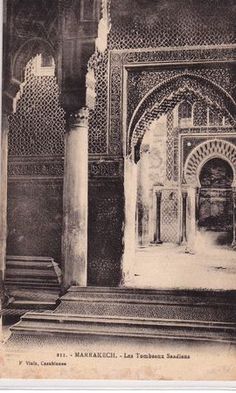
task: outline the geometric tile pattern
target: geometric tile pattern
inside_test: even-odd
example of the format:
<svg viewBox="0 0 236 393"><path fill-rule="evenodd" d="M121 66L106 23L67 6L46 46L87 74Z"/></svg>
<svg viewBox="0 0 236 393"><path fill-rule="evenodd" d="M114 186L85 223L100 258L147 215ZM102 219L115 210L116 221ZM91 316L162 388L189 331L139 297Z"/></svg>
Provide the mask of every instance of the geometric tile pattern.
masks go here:
<svg viewBox="0 0 236 393"><path fill-rule="evenodd" d="M177 239L178 233L178 195L176 190L168 190L162 189L161 208L161 240L165 242L171 242L175 243L179 240Z"/></svg>
<svg viewBox="0 0 236 393"><path fill-rule="evenodd" d="M9 117L9 135L8 139L9 147L9 155L21 156L44 155L64 155L64 140L65 124L64 111L60 105L59 98L59 90L55 76L36 76L33 71L34 63L32 58L27 65L25 71L25 78L16 107L16 112Z"/></svg>

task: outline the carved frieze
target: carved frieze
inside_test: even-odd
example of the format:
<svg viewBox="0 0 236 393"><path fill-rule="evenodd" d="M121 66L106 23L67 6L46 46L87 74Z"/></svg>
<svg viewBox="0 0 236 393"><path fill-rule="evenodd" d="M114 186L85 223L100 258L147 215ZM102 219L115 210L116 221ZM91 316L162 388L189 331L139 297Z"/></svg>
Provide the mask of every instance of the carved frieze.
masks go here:
<svg viewBox="0 0 236 393"><path fill-rule="evenodd" d="M57 160L51 159L45 157L43 161L36 158L25 158L20 161L16 158L9 161L8 166L8 174L9 178L23 178L27 177L32 178L63 178L64 170L64 160L62 159ZM123 174L123 160L104 160L100 158L98 159L89 159L89 177L92 178L121 177Z"/></svg>
<svg viewBox="0 0 236 393"><path fill-rule="evenodd" d="M123 162L122 160L118 160L114 161L113 160L109 161L105 160L98 160L96 161L89 161L89 177L93 178L100 177L118 177L122 176L123 168Z"/></svg>
<svg viewBox="0 0 236 393"><path fill-rule="evenodd" d="M8 168L8 176L11 177L47 177L45 178L52 177L63 177L64 167L64 163L61 159L60 161L51 162L51 161L47 162L33 161L29 162L9 161Z"/></svg>

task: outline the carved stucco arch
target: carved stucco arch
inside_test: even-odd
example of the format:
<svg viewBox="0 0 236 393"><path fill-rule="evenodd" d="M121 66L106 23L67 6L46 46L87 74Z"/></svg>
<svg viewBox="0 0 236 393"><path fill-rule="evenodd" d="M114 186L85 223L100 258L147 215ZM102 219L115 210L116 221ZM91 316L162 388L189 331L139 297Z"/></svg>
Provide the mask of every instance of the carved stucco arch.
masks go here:
<svg viewBox="0 0 236 393"><path fill-rule="evenodd" d="M28 62L38 54L44 54L51 55L54 59L56 68L57 70L57 58L55 49L50 42L42 38L35 37L37 38L32 38L24 42L11 56L11 63L9 77L8 82L5 89L3 103L5 113L14 113L14 108L15 100L17 96L20 91L21 85L24 81L24 74L25 68Z"/></svg>
<svg viewBox="0 0 236 393"><path fill-rule="evenodd" d="M22 72L25 68L29 60L39 54L47 54L52 56L56 61L55 51L52 45L47 40L40 38L33 38L28 40L18 49L13 58L12 65L12 74L13 78L22 83Z"/></svg>
<svg viewBox="0 0 236 393"><path fill-rule="evenodd" d="M203 77L188 73L176 76L156 86L148 92L138 105L131 119L128 131L129 138L128 143L128 152L130 153L133 147L140 144L146 130L154 119L158 119L161 115L166 113L173 108L190 93L203 100L208 104L206 105L213 107L232 119L235 123L236 109L236 104L232 97L222 88L213 82Z"/></svg>
<svg viewBox="0 0 236 393"><path fill-rule="evenodd" d="M199 178L200 173L202 168L206 162L214 158L220 158L228 162L231 167L233 171L233 181L232 186L235 187L236 185L236 146L228 141L220 139L212 139L207 141L203 142L195 148L193 150L189 155L186 161L184 168L184 183L190 186L197 187L201 186Z"/></svg>

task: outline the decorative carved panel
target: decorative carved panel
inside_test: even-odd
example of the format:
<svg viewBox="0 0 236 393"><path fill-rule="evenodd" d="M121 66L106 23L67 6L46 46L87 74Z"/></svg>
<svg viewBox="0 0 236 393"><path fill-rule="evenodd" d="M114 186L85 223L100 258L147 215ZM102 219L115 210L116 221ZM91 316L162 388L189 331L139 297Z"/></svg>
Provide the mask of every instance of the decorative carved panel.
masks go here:
<svg viewBox="0 0 236 393"><path fill-rule="evenodd" d="M168 190L162 189L161 210L161 240L165 242L171 242L176 243L178 240L178 190Z"/></svg>
<svg viewBox="0 0 236 393"><path fill-rule="evenodd" d="M36 76L34 73L34 60L32 59L28 64L25 71L25 81L22 88L19 100L17 101L16 112L9 117L9 156L56 155L64 155L64 133L65 125L64 112L59 103L59 89L54 76Z"/></svg>
<svg viewBox="0 0 236 393"><path fill-rule="evenodd" d="M180 46L203 45L219 45L235 42L235 9L226 2L217 2L217 7L215 2L211 1L197 1L195 2L183 1L164 2L128 0L116 0L111 2L111 10L112 28L109 40L110 48L115 49L170 47Z"/></svg>

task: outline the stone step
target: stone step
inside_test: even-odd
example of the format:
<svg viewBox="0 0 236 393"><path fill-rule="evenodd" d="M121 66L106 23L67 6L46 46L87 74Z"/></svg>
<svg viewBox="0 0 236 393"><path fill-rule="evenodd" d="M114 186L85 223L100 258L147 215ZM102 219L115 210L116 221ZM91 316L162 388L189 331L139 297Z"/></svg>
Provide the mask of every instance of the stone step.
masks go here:
<svg viewBox="0 0 236 393"><path fill-rule="evenodd" d="M22 261L29 261L42 262L53 261L53 259L52 257L36 256L31 256L13 255L7 255L7 261L15 261L13 260Z"/></svg>
<svg viewBox="0 0 236 393"><path fill-rule="evenodd" d="M40 289L42 290L35 289L34 291L27 289L21 288L19 289L12 289L11 294L14 298L21 299L38 300L36 299L53 300L53 301L58 298L54 290L47 289L45 290Z"/></svg>
<svg viewBox="0 0 236 393"><path fill-rule="evenodd" d="M24 278L25 277L42 278L47 277L52 278L57 280L57 277L55 277L55 273L54 270L47 269L49 270L33 269L29 268L27 269L15 269L7 270L6 273L6 279L13 277L20 277Z"/></svg>
<svg viewBox="0 0 236 393"><path fill-rule="evenodd" d="M16 256L7 256L6 259L6 271L8 270L17 268L18 269L30 269L49 270L56 271L61 274L61 272L58 265L53 259L54 258L46 257L42 257Z"/></svg>
<svg viewBox="0 0 236 393"><path fill-rule="evenodd" d="M229 342L236 343L236 323L230 323L211 322L201 321L184 321L164 319L132 317L128 317L106 316L106 317L98 315L91 316L77 315L72 314L68 315L57 313L43 312L39 313L31 312L24 315L19 322L11 328L12 333L11 342L15 335L38 335L42 337L46 335L53 335L54 339L56 335L73 336L76 341L76 336L106 336L129 337L135 338L139 337L144 338L157 338L155 339L166 338L191 340Z"/></svg>
<svg viewBox="0 0 236 393"><path fill-rule="evenodd" d="M106 315L133 316L137 315L147 317L151 315L156 318L191 320L226 321L231 322L236 321L236 291L229 291L223 292L213 291L176 291L133 289L128 288L122 289L116 288L97 288L93 287L87 288L71 287L65 295L61 297L61 301L55 312L65 313L70 312L74 314L94 315Z"/></svg>
<svg viewBox="0 0 236 393"><path fill-rule="evenodd" d="M4 309L0 312L4 319L4 317L16 317L21 318L19 317L31 311L31 307L30 309L16 308L6 308L8 309ZM3 324L4 326L4 321ZM50 311L49 309L48 311Z"/></svg>
<svg viewBox="0 0 236 393"><path fill-rule="evenodd" d="M34 300L30 300L26 299L28 300L16 300L7 307L10 309L22 309L20 308L31 310L38 309L36 310L47 309L51 309L55 307L56 301L57 300L53 301L37 300L39 301Z"/></svg>
<svg viewBox="0 0 236 393"><path fill-rule="evenodd" d="M137 337L166 338L215 341L236 343L236 291L219 292L203 291L168 291L121 288L71 287L65 295L61 297L58 307L53 312L32 312L25 314L17 324L12 327L11 343L24 341L25 334L36 338L41 342L46 335L48 340L55 340L56 336L74 337L74 344L79 336L111 336L137 338Z"/></svg>
<svg viewBox="0 0 236 393"><path fill-rule="evenodd" d="M5 272L6 280L7 284L8 280L17 282L26 280L31 278L37 282L42 279L49 278L59 283L60 285L61 279L61 271L57 263L52 258L48 257L20 256L7 256L6 261L6 274Z"/></svg>
<svg viewBox="0 0 236 393"><path fill-rule="evenodd" d="M15 260L13 261L8 261L6 265L8 269L16 269L14 268L22 269L22 270L30 268L30 269L45 270L49 269L54 270L54 268L51 262L46 261L44 262L34 261L28 262L30 261L19 261Z"/></svg>
<svg viewBox="0 0 236 393"><path fill-rule="evenodd" d="M5 285L9 299L8 309L29 310L37 310L54 309L60 292L61 275L61 271L58 265L51 257L19 256L7 256L5 279Z"/></svg>
<svg viewBox="0 0 236 393"><path fill-rule="evenodd" d="M18 280L15 278L11 278L13 279L8 279L6 283L5 284L8 290L11 291L18 287L20 283L20 289L21 287L23 289L32 288L32 279L25 279L23 283L22 284L22 280ZM49 282L42 282L42 280L37 280L39 281L34 280L34 290L42 289L43 290L59 290L59 286L57 281L52 282L52 280Z"/></svg>
<svg viewBox="0 0 236 393"><path fill-rule="evenodd" d="M71 286L62 298L68 300L73 298L90 301L96 300L106 301L110 302L111 297L115 301L142 302L170 302L172 303L176 301L182 303L186 302L188 305L190 300L196 304L213 304L217 303L229 305L230 304L235 304L236 300L236 290L221 291L219 290L214 291L206 290L175 290L141 289L137 288L115 287L96 287L92 286L88 287Z"/></svg>

